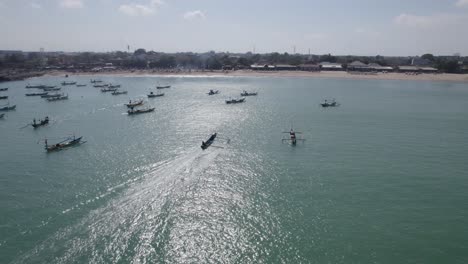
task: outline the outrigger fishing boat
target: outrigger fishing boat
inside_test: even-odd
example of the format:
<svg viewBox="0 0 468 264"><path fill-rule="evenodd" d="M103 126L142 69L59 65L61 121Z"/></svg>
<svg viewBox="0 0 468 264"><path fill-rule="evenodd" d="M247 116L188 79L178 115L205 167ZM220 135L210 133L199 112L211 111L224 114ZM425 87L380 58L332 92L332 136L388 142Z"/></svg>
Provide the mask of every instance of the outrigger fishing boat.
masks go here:
<svg viewBox="0 0 468 264"><path fill-rule="evenodd" d="M27 84L25 88L29 88L27 89L33 88L42 89L46 87L45 85L31 85Z"/></svg>
<svg viewBox="0 0 468 264"><path fill-rule="evenodd" d="M41 95L41 98L51 98L60 97L64 95L65 94L57 94L59 93L50 94L46 93L45 95Z"/></svg>
<svg viewBox="0 0 468 264"><path fill-rule="evenodd" d="M151 93L147 95L149 99L150 98L159 97L164 96L164 93L158 93L156 94L152 92L149 92Z"/></svg>
<svg viewBox="0 0 468 264"><path fill-rule="evenodd" d="M0 88L0 91L6 91L10 88Z"/></svg>
<svg viewBox="0 0 468 264"><path fill-rule="evenodd" d="M64 100L68 100L68 95L61 95L63 96L55 97L47 98L47 101L51 102L56 101Z"/></svg>
<svg viewBox="0 0 468 264"><path fill-rule="evenodd" d="M12 105L14 106L8 106L2 107L1 106L0 111L9 111L14 110L16 109L16 105Z"/></svg>
<svg viewBox="0 0 468 264"><path fill-rule="evenodd" d="M290 128L292 129L288 132L282 132L288 134L289 134L290 138L282 139L282 142L286 141L290 141L292 145L296 145L297 143L297 141L305 141L305 139L298 139L296 136L296 134L302 134L302 132L298 132L293 130L293 128Z"/></svg>
<svg viewBox="0 0 468 264"><path fill-rule="evenodd" d="M241 94L241 96L255 96L259 93L257 92L252 92L250 93L244 90Z"/></svg>
<svg viewBox="0 0 468 264"><path fill-rule="evenodd" d="M321 106L325 108L328 107L335 107L340 105L334 100L336 99L334 99L330 101L326 100L325 99L323 103L321 103Z"/></svg>
<svg viewBox="0 0 468 264"><path fill-rule="evenodd" d="M93 83L102 83L103 81L102 80L98 80L94 79L96 80L91 79L90 82Z"/></svg>
<svg viewBox="0 0 468 264"><path fill-rule="evenodd" d="M210 136L210 138L206 141L202 141L202 145L201 146L202 150L204 150L211 146L217 136L217 133L215 133Z"/></svg>
<svg viewBox="0 0 468 264"><path fill-rule="evenodd" d="M171 85L168 85L164 86L156 86L157 89L164 89L171 88Z"/></svg>
<svg viewBox="0 0 468 264"><path fill-rule="evenodd" d="M113 92L117 91L117 88L103 88L102 87L101 92Z"/></svg>
<svg viewBox="0 0 468 264"><path fill-rule="evenodd" d="M37 128L41 126L47 125L49 123L49 119L47 115L45 118L46 119L40 120L38 121L40 122L36 122L36 119L33 119L33 121L31 125L33 128Z"/></svg>
<svg viewBox="0 0 468 264"><path fill-rule="evenodd" d="M115 85L109 84L110 85L107 87L111 88L119 88L122 86L120 85Z"/></svg>
<svg viewBox="0 0 468 264"><path fill-rule="evenodd" d="M206 94L211 95L219 94L219 90L214 90L210 89L210 91Z"/></svg>
<svg viewBox="0 0 468 264"><path fill-rule="evenodd" d="M93 87L98 88L108 87L110 85L106 84L96 84L94 85L93 86Z"/></svg>
<svg viewBox="0 0 468 264"><path fill-rule="evenodd" d="M0 96L0 100L3 99L8 99L8 96Z"/></svg>
<svg viewBox="0 0 468 264"><path fill-rule="evenodd" d="M133 106L132 108L131 106L130 110L126 111L128 112L128 115L140 114L145 113L152 112L156 109L155 108L139 109L134 110Z"/></svg>
<svg viewBox="0 0 468 264"><path fill-rule="evenodd" d="M120 91L116 90L112 92L112 95L119 95L126 94L129 92L125 91Z"/></svg>
<svg viewBox="0 0 468 264"><path fill-rule="evenodd" d="M64 86L69 85L74 85L78 82L67 82L65 81L60 84Z"/></svg>
<svg viewBox="0 0 468 264"><path fill-rule="evenodd" d="M45 149L48 151L46 152L58 151L72 146L86 143L86 141L82 141L82 137L75 138L77 137L73 136L72 138L68 138L63 141L56 143L57 144L48 145L48 142L46 138L45 141Z"/></svg>
<svg viewBox="0 0 468 264"><path fill-rule="evenodd" d="M48 88L42 88L44 92L45 91L58 91L62 89L59 87L50 87Z"/></svg>
<svg viewBox="0 0 468 264"><path fill-rule="evenodd" d="M43 92L41 93L30 93L24 94L27 96L43 96L48 94L48 92Z"/></svg>
<svg viewBox="0 0 468 264"><path fill-rule="evenodd" d="M143 105L144 101L143 103L143 100L139 100L135 102L133 102L130 100L128 104L124 104L129 108L132 108L136 106Z"/></svg>
<svg viewBox="0 0 468 264"><path fill-rule="evenodd" d="M245 98L242 98L238 99L232 99L226 100L226 104L234 104L241 103L245 102Z"/></svg>

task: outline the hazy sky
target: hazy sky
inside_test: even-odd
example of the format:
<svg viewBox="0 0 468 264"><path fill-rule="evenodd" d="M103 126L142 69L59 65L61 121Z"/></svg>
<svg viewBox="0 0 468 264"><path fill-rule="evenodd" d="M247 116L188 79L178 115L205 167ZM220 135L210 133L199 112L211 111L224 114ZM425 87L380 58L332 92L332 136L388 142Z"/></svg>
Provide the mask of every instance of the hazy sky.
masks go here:
<svg viewBox="0 0 468 264"><path fill-rule="evenodd" d="M418 55L429 53L451 55L457 52L468 56L468 0L290 0L286 1L272 0L0 0L0 49L16 49L38 51L41 47L48 51L104 51L125 50L128 44L133 49L140 47L150 50L169 52L184 51L202 52L212 50L219 51L242 52L252 51L254 45L257 52L292 52L295 45L297 52L317 54L329 53L343 55Z"/></svg>

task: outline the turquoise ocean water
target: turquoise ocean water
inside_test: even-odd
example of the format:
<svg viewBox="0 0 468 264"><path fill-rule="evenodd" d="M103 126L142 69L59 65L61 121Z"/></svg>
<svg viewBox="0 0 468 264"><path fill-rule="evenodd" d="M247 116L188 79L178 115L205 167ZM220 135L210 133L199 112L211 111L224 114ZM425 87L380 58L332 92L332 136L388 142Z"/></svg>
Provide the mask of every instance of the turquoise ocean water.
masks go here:
<svg viewBox="0 0 468 264"><path fill-rule="evenodd" d="M89 77L72 77L66 79L87 83L87 87L65 86L64 91L71 98L67 101L47 102L40 98L23 96L35 89L24 89L26 84L59 84L64 78L44 77L0 85L11 89L5 93L17 108L0 120L0 263L468 263L468 88L466 84L429 82L358 80L307 78L207 77L101 77L103 81L121 84L130 94L117 96L103 93L89 84ZM41 142L46 136L51 143L73 134L84 137L85 144L55 153L46 153ZM123 103L135 98L143 98L157 110L152 113L128 117ZM307 141L294 146L282 143L283 131L288 131L292 124ZM245 104L226 105L224 99L238 96L243 89L260 92L257 97L248 97ZM158 83L172 85L161 98L147 99L145 94ZM200 149L200 144L214 132L231 141L218 140L218 148ZM48 114L52 124L36 129L22 126ZM339 108L323 109L318 105L323 98L336 98L341 104ZM221 90L219 95L207 96L208 89Z"/></svg>

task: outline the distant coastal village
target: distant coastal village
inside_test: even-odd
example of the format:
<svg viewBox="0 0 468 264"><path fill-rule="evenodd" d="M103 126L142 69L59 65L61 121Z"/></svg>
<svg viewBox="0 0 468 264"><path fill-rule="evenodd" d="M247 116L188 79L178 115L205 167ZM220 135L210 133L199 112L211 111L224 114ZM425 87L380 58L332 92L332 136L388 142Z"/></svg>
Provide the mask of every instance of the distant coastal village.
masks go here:
<svg viewBox="0 0 468 264"><path fill-rule="evenodd" d="M404 73L410 75L416 75L424 73L435 74L443 73L460 74L468 74L468 57L463 57L457 54L450 56L436 56L432 54L410 57L364 56L341 56L329 54L321 55L314 55L279 53L255 54L250 52L242 53L215 52L197 53L188 52L178 53L165 53L138 49L133 52L124 52L120 51L103 53L91 52L30 52L10 50L0 50L0 81L22 80L26 78L48 74L55 72L84 73L103 73L144 71L152 73L232 72L236 71L269 72L288 71L319 72L345 72L349 74L364 75L371 75L381 73Z"/></svg>

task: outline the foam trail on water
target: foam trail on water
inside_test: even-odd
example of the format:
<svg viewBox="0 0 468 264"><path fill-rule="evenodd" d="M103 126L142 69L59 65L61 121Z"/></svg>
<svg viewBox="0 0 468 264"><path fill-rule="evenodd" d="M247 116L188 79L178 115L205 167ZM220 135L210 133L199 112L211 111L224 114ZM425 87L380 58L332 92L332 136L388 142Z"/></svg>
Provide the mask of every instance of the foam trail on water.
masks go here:
<svg viewBox="0 0 468 264"><path fill-rule="evenodd" d="M165 216L161 212L168 213L167 208L170 204L170 199L172 194L197 181L202 171L207 168L220 152L221 150L214 149L213 151L201 153L197 150L171 160L165 161L142 177L141 181L134 183L118 197L109 201L106 206L94 210L77 224L63 229L59 231L28 253L18 259L16 263L27 262L36 258L36 254L44 254L55 255L54 261L58 263L68 263L87 252L86 256L92 256L89 263L101 263L110 258L112 262L118 261L133 244L137 243L138 257L143 257L152 251L151 241L153 241L158 229L167 227ZM122 184L109 189L109 192L113 192L115 188L121 188ZM70 208L63 211L67 213L74 208Z"/></svg>

